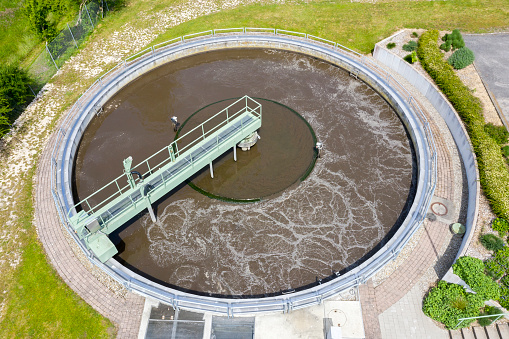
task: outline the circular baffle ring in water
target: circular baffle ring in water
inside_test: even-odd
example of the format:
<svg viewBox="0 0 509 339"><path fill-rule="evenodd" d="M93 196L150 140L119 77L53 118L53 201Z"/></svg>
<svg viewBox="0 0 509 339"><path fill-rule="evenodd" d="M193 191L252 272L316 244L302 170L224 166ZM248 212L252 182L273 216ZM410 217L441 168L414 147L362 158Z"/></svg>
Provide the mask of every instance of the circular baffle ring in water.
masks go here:
<svg viewBox="0 0 509 339"><path fill-rule="evenodd" d="M233 158L232 149L213 161L214 179L210 176L208 167L199 172L187 181L192 188L208 197L225 201L242 203L255 202L274 196L288 188L296 185L305 179L311 172L316 162L317 154L315 149L316 137L311 125L297 112L291 108L276 101L262 98L253 98L262 105L262 126L258 131L260 139L250 150L244 151L237 147L237 162ZM232 103L240 98L232 98L218 101L201 108L184 121L175 137L177 139Z"/></svg>

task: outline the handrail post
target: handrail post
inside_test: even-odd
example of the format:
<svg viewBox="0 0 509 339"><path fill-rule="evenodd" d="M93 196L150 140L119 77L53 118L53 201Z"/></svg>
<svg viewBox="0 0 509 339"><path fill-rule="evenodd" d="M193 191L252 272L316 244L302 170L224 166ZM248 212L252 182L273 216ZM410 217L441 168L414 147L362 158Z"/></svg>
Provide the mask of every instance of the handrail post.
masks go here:
<svg viewBox="0 0 509 339"><path fill-rule="evenodd" d="M174 154L172 145L170 143L170 146L168 146L169 152L170 157L172 162L176 161L175 160L175 154Z"/></svg>

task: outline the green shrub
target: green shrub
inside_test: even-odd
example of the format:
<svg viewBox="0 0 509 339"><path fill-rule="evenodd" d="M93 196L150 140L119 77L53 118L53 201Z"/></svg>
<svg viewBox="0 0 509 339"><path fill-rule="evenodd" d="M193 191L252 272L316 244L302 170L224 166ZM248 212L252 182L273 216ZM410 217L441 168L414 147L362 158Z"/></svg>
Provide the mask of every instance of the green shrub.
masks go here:
<svg viewBox="0 0 509 339"><path fill-rule="evenodd" d="M412 31L412 37L417 38L418 38L418 33L414 31L413 33Z"/></svg>
<svg viewBox="0 0 509 339"><path fill-rule="evenodd" d="M481 316L493 315L493 317L483 318L478 319L479 325L484 327L487 326L491 325L492 322L496 320L497 320L497 316L504 313L499 309L495 307L491 306L487 306L484 308L484 312L481 313Z"/></svg>
<svg viewBox="0 0 509 339"><path fill-rule="evenodd" d="M494 280L499 280L506 272L504 267L494 258L490 258L484 262L486 274Z"/></svg>
<svg viewBox="0 0 509 339"><path fill-rule="evenodd" d="M449 41L446 42L440 45L440 49L444 50L445 52L449 52L451 49L451 42Z"/></svg>
<svg viewBox="0 0 509 339"><path fill-rule="evenodd" d="M437 47L437 43L439 35L437 30L430 30L421 35L417 54L423 67L433 79L437 85L447 97L466 125L477 159L481 185L490 202L493 211L498 217L509 218L509 173L506 162L501 152L500 147L484 130L484 119L482 115L482 106L479 99L472 95L470 91L462 82L448 63L443 60L443 55Z"/></svg>
<svg viewBox="0 0 509 339"><path fill-rule="evenodd" d="M471 50L466 47L462 47L454 52L448 59L448 63L454 67L456 69L462 69L468 66L474 62L475 58L474 54Z"/></svg>
<svg viewBox="0 0 509 339"><path fill-rule="evenodd" d="M423 302L423 312L429 317L444 324L449 329L454 328L457 324L459 318L471 317L475 317L479 315L479 311L483 304L482 298L478 295L466 292L463 287L455 284L451 284L441 280L436 287L432 289ZM468 327L474 320L470 320L462 323L461 327Z"/></svg>
<svg viewBox="0 0 509 339"><path fill-rule="evenodd" d="M406 55L403 59L409 63L412 64L416 62L418 60L416 52L415 51L410 54Z"/></svg>
<svg viewBox="0 0 509 339"><path fill-rule="evenodd" d="M406 44L402 46L402 49L406 51L411 52L416 50L418 46L418 43L415 41L411 40Z"/></svg>
<svg viewBox="0 0 509 339"><path fill-rule="evenodd" d="M397 45L393 42L391 42L386 45L387 49L392 49Z"/></svg>
<svg viewBox="0 0 509 339"><path fill-rule="evenodd" d="M506 126L496 126L491 123L487 123L484 127L487 134L492 138L500 145L506 144L508 142L509 138L509 133L505 127Z"/></svg>
<svg viewBox="0 0 509 339"><path fill-rule="evenodd" d="M483 246L487 249L493 251L497 251L503 248L504 246L504 241L500 238L496 236L493 234L485 234L480 237L480 241Z"/></svg>
<svg viewBox="0 0 509 339"><path fill-rule="evenodd" d="M500 290L498 284L484 273L485 266L482 260L472 257L464 256L459 258L453 266L453 272L468 284L472 290L478 294L484 300L498 300L500 296Z"/></svg>
<svg viewBox="0 0 509 339"><path fill-rule="evenodd" d="M465 44L459 29L454 29L451 34L445 34L442 38L442 39L445 43L449 43L452 47L454 49L452 50L461 48L465 46Z"/></svg>
<svg viewBox="0 0 509 339"><path fill-rule="evenodd" d="M493 220L491 226L493 230L498 231L499 235L503 236L504 235L509 231L509 222L506 220L502 218L497 218Z"/></svg>

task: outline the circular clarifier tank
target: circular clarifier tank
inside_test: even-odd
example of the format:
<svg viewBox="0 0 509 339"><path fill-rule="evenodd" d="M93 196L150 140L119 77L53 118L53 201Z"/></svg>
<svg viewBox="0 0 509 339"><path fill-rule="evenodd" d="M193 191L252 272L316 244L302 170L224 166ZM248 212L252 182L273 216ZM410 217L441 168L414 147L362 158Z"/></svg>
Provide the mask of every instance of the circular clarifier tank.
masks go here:
<svg viewBox="0 0 509 339"><path fill-rule="evenodd" d="M195 293L222 296L248 296L276 294L281 291L303 288L336 276L336 272L345 273L366 260L389 240L404 220L413 201L416 188L417 166L412 143L397 113L376 91L341 68L319 59L289 51L250 48L213 51L193 55L173 61L144 74L123 88L104 105L102 113L91 120L81 140L75 161L74 182L74 201L79 201L100 188L122 173L122 160L132 155L136 164L172 142L176 136L169 117L176 116L182 124L180 133L185 133L225 107L239 97L247 95L258 101L263 107L262 126L258 132L261 138L249 151L238 150L236 163L231 150L213 162L215 177L211 178L207 167L154 204L158 221L153 222L148 214L138 215L110 236L119 251L115 259L133 271L160 284ZM316 158L315 141L325 144L320 158ZM251 203L237 203L225 200L245 200Z"/></svg>

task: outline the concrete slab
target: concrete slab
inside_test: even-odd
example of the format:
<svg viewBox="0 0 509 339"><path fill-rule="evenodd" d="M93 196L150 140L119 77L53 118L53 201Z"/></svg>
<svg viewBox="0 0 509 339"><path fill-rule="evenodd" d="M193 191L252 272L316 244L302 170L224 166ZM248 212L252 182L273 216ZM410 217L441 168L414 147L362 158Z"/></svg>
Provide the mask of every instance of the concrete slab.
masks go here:
<svg viewBox="0 0 509 339"><path fill-rule="evenodd" d="M509 33L502 33L500 34L489 34L473 35L467 34L463 35L466 46L474 52L475 56L475 64L483 80L487 85L489 89L494 95L502 111L506 121L509 121Z"/></svg>
<svg viewBox="0 0 509 339"><path fill-rule="evenodd" d="M279 339L283 338L288 339L324 339L324 318L323 307L314 306L284 314L274 314L261 316L257 316L255 320L255 339L275 338Z"/></svg>
<svg viewBox="0 0 509 339"><path fill-rule="evenodd" d="M361 306L359 301L324 301L324 317L332 319L333 326L341 327L343 337L348 338L365 338L362 316Z"/></svg>

